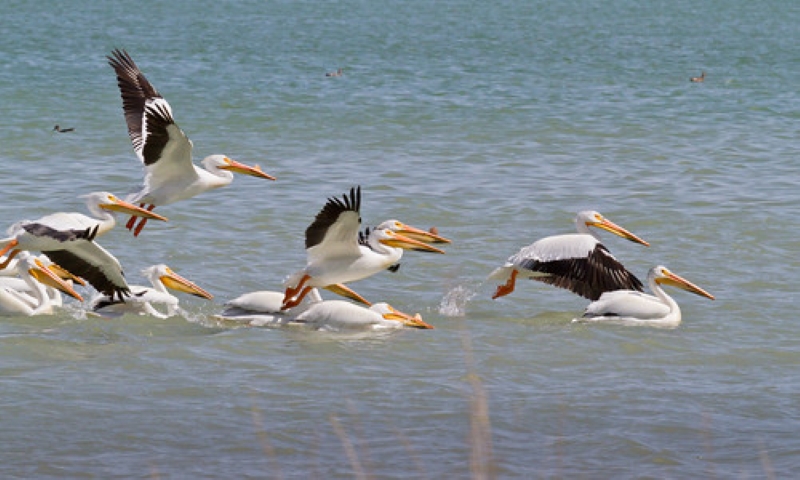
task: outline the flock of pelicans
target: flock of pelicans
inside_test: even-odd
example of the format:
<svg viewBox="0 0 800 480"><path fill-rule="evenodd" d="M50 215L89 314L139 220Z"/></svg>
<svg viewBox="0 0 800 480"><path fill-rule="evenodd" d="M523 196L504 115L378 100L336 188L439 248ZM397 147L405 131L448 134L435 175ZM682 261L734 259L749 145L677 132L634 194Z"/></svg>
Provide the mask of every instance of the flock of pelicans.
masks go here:
<svg viewBox="0 0 800 480"><path fill-rule="evenodd" d="M257 166L244 165L220 154L204 158L201 169L192 162L192 143L174 121L171 107L149 82L125 50L116 50L107 58L117 77L129 136L145 171L144 186L125 201L108 192L96 192L85 196L89 216L78 213L56 213L31 221L20 221L8 228L8 236L0 240L0 312L9 315L47 315L63 304L61 291L83 302L83 298L73 286L90 284L98 293L88 304L93 315L115 316L131 312L165 318L179 313L178 299L169 290L211 299L210 293L161 264L142 271L151 283L151 287L128 285L118 260L96 241L115 226L117 213L131 216L125 227L138 237L148 220L168 221L152 209L169 204L232 183L233 172L275 181ZM396 270L405 249L444 254L435 244L451 243L432 229L426 231L390 219L373 228L361 229L361 188L355 187L341 197L330 197L305 232L306 267L286 279L284 291L260 291L245 294L228 302L217 318L255 325L300 325L320 329L434 328L417 314L412 316L383 303L371 303L345 285L387 270ZM643 293L643 284L609 253L589 227L596 227L643 245L648 243L594 211L584 211L576 216L577 233L546 237L520 250L488 277L500 283L493 297L498 298L513 292L517 278L529 278L569 290L592 301L581 320L589 321L617 321L664 326L678 326L681 320L680 307L661 288L667 284L713 299L710 293L659 265L649 271L647 281L653 295ZM327 289L351 300L323 300L318 289Z"/></svg>

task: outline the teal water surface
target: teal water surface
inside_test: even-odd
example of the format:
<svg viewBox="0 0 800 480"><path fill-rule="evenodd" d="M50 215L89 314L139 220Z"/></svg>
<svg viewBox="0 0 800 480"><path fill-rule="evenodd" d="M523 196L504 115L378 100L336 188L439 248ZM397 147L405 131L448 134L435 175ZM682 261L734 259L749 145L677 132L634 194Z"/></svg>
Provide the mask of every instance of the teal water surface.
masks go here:
<svg viewBox="0 0 800 480"><path fill-rule="evenodd" d="M798 341L794 304L800 226L793 220L800 197L797 180L800 7L787 1L750 2L520 1L313 2L12 2L3 9L4 29L0 59L2 219L5 224L58 211L85 211L79 195L102 189L125 195L141 182L141 169L128 140L115 78L104 57L115 48L125 48L172 106L177 121L194 142L196 159L219 152L278 176L275 183L240 176L230 187L157 209L171 221L149 225L138 239L119 227L101 240L120 260L131 283L143 283L139 270L164 262L216 295L213 301L181 297L187 315L166 320L130 316L110 321L90 317L74 302L54 316L0 320L1 443L0 472L4 478L552 478L784 478L800 469ZM421 315L437 329L359 336L233 327L212 320L226 301L251 290L281 290L284 278L305 264L303 232L328 197L341 195L354 185L363 187L362 220L370 226L392 217L420 227L435 226L452 241L445 256L407 253L397 274L385 273L350 285L364 296ZM600 234L611 251L640 277L654 264L664 264L717 296L715 302L675 290L684 321L676 330L574 323L587 302L567 291L523 281L510 296L491 301L494 285L485 277L519 248L547 235L571 232L576 211L596 209L651 242L649 249ZM76 129L69 134L52 133L55 124ZM706 82L690 83L703 70ZM343 77L325 77L340 67Z"/></svg>

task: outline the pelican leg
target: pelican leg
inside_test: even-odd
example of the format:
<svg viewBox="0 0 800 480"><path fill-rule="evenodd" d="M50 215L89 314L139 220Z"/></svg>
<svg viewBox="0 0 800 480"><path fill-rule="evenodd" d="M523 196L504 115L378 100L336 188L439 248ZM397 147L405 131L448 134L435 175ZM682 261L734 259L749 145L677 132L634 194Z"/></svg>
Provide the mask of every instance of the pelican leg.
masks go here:
<svg viewBox="0 0 800 480"><path fill-rule="evenodd" d="M286 300L281 307L281 310L287 310L295 307L299 305L305 297L314 287L307 286L294 298L290 298L287 304Z"/></svg>
<svg viewBox="0 0 800 480"><path fill-rule="evenodd" d="M139 223L137 227L134 229L133 233L136 238L139 234L144 227L147 221L147 218L142 218Z"/></svg>
<svg viewBox="0 0 800 480"><path fill-rule="evenodd" d="M0 270L2 270L8 267L10 263L16 256L20 251L21 250L15 249L9 253L5 261L1 263L0 264ZM1 257L3 255L1 254L0 254ZM13 241L16 242L16 240Z"/></svg>
<svg viewBox="0 0 800 480"><path fill-rule="evenodd" d="M148 219L146 218L141 218L141 219L138 225L134 231L134 236L137 237L146 224ZM146 209L150 212L156 207L152 204Z"/></svg>
<svg viewBox="0 0 800 480"><path fill-rule="evenodd" d="M304 287L306 282L312 278L306 274L303 276L295 287L288 287L286 288L282 305L281 310L285 310L294 306L297 306L311 289L311 287ZM302 289L303 292L295 302L294 299Z"/></svg>
<svg viewBox="0 0 800 480"><path fill-rule="evenodd" d="M517 269L513 269L509 279L506 284L498 286L496 291L492 298L492 299L496 299L503 296L510 294L514 290L516 277L518 273Z"/></svg>
<svg viewBox="0 0 800 480"><path fill-rule="evenodd" d="M18 245L19 241L17 239L13 239L1 250L0 251L0 256L4 255L10 251L8 250L10 250ZM10 255L9 260L17 253L13 253L11 257ZM6 264L3 268L5 268Z"/></svg>
<svg viewBox="0 0 800 480"><path fill-rule="evenodd" d="M131 216L126 224L126 229L131 230L133 229L137 219L137 217L133 215L131 215ZM140 203L139 207L144 208L145 204L144 203Z"/></svg>

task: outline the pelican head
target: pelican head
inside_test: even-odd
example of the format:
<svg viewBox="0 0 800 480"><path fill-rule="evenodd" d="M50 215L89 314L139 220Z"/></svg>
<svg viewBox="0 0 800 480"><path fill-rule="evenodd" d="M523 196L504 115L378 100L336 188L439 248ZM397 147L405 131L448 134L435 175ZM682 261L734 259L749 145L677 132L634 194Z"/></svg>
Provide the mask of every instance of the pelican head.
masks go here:
<svg viewBox="0 0 800 480"><path fill-rule="evenodd" d="M143 275L151 279L157 279L166 287L173 290L182 292L210 300L214 297L209 293L194 283L176 273L169 267L163 264L159 264L150 267L142 271Z"/></svg>
<svg viewBox="0 0 800 480"><path fill-rule="evenodd" d="M422 230L399 221L400 220L390 219L392 220L387 220L378 225L377 229L388 229L405 236L425 243L451 243L451 240L444 237L440 236L435 232Z"/></svg>
<svg viewBox="0 0 800 480"><path fill-rule="evenodd" d="M235 173L243 174L269 180L276 180L276 177L269 175L262 171L260 166L256 165L252 167L238 162L223 155L213 155L205 158L202 162L206 169L212 172L216 169L228 171Z"/></svg>
<svg viewBox="0 0 800 480"><path fill-rule="evenodd" d="M81 196L86 199L86 204L90 211L96 212L98 208L102 210L106 210L154 220L167 221L169 220L165 217L157 214L150 211L127 202L108 192L96 192Z"/></svg>
<svg viewBox="0 0 800 480"><path fill-rule="evenodd" d="M596 211L580 211L575 219L579 229L583 226L588 227L595 227L603 229L628 240L647 246L649 246L649 243L620 226L612 222Z"/></svg>
<svg viewBox="0 0 800 480"><path fill-rule="evenodd" d="M386 320L399 322L407 327L423 329L433 329L434 327L423 320L418 312L415 316L412 316L396 309L387 303L383 302L374 304L369 309L379 314Z"/></svg>
<svg viewBox="0 0 800 480"><path fill-rule="evenodd" d="M651 269L648 275L658 284L670 285L713 300L716 298L714 296L698 286L687 280L673 273L665 267L660 265Z"/></svg>
<svg viewBox="0 0 800 480"><path fill-rule="evenodd" d="M444 254L445 252L424 242L414 239L389 229L375 228L370 236L376 238L378 242L389 247L400 248L408 250L424 251Z"/></svg>
<svg viewBox="0 0 800 480"><path fill-rule="evenodd" d="M80 301L84 299L74 290L70 284L63 280L48 267L41 259L31 256L22 260L28 270L28 273L39 282L47 286L55 288L67 294Z"/></svg>

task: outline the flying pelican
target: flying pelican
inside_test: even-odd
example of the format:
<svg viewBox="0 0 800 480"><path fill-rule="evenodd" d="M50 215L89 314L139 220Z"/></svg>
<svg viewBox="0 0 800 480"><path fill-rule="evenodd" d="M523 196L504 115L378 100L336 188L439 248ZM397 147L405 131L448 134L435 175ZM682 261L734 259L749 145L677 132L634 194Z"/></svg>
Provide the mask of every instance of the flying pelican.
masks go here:
<svg viewBox="0 0 800 480"><path fill-rule="evenodd" d="M118 212L167 222L167 218L124 201L109 192L95 192L85 196L87 207L93 217L73 212L61 212L48 215L34 221L24 220L11 226L8 231L9 237L0 240L0 256L8 254L5 261L0 264L0 269L6 268L11 260L22 250L39 251L71 273L79 277L83 277L99 290L109 295L126 293L126 287L118 261L110 253L92 241L98 236L105 234L115 226L116 222L114 213Z"/></svg>
<svg viewBox="0 0 800 480"><path fill-rule="evenodd" d="M20 221L9 227L8 237L0 240L0 256L11 250L6 261L0 268L5 268L9 260L22 250L42 252L52 261L74 275L83 278L101 293L111 296L117 295L121 299L130 293L119 262L113 255L94 241L100 229L100 224L84 228L72 228L68 225L63 229L59 223L41 223L37 221Z"/></svg>
<svg viewBox="0 0 800 480"><path fill-rule="evenodd" d="M529 278L569 290L583 297L593 300L598 299L603 292L624 289L642 291L642 282L616 260L589 227L601 228L628 240L648 246L647 242L607 219L595 211L580 211L575 220L578 233L545 237L524 248L509 258L505 264L492 272L488 278L506 283L499 285L492 299L507 295L513 291L517 277Z"/></svg>
<svg viewBox="0 0 800 480"><path fill-rule="evenodd" d="M677 303L662 289L661 285L671 285L707 298L714 300L714 296L687 280L673 273L663 266L659 265L650 269L647 278L647 282L654 295L646 294L638 291L626 290L611 291L603 293L599 299L589 304L582 318L575 321L609 321L631 325L648 325L664 327L677 327L681 322L681 312Z"/></svg>
<svg viewBox="0 0 800 480"><path fill-rule="evenodd" d="M108 58L109 63L115 70L121 94L128 132L135 151L145 168L144 184L140 191L130 196L129 201L147 206L150 211L158 205L164 205L195 196L208 190L226 186L233 181L233 172L271 180L276 178L263 172L259 166L251 167L235 161L224 155L212 155L202 160L203 170L192 163L192 143L174 121L171 107L149 82L125 50L114 50ZM134 230L135 220L132 216L126 227L138 236L148 219L143 218Z"/></svg>
<svg viewBox="0 0 800 480"><path fill-rule="evenodd" d="M141 208L122 200L108 192L95 192L84 196L87 208L93 217L74 212L60 212L48 215L34 221L21 221L9 228L9 235L26 235L32 229L42 232L47 231L55 234L59 232L76 232L90 230L94 231L94 236L102 236L116 225L115 212L163 221L167 221L167 218ZM10 253L4 262L0 264L0 269L7 267L8 263L19 250L42 250L46 248L25 248L20 246L18 237L0 240L1 249L0 256ZM51 245L49 249L58 249L58 243ZM46 240L50 237L45 237L41 240Z"/></svg>
<svg viewBox="0 0 800 480"><path fill-rule="evenodd" d="M385 270L396 263L402 256L402 250L407 249L440 253L444 251L389 229L373 229L359 241L359 231L361 220L359 211L361 198L360 187L350 189L350 195L345 194L342 199L330 198L306 231L307 264L305 268L289 277L286 283L285 295L282 310L297 306L313 287L325 287L360 280Z"/></svg>
<svg viewBox="0 0 800 480"><path fill-rule="evenodd" d="M210 300L214 297L209 293L194 283L179 275L166 265L160 264L149 267L140 273L150 281L152 287L130 285L131 295L123 302L108 296L100 296L92 301L92 311L102 316L118 316L128 313L153 316L159 318L168 318L179 313L179 299L171 294L168 289L182 292ZM166 309L166 314L160 312L154 308L153 304L164 305Z"/></svg>
<svg viewBox="0 0 800 480"><path fill-rule="evenodd" d="M50 270L43 260L25 253L19 257L18 269L19 275L27 287L26 291L19 291L8 285L0 287L0 314L9 315L25 315L29 316L51 314L55 305L47 291L47 287L52 287L62 291L81 301L82 297L67 283Z"/></svg>
<svg viewBox="0 0 800 480"><path fill-rule="evenodd" d="M412 316L404 313L383 302L366 307L340 300L322 300L317 289L313 289L299 305L287 310L281 310L284 293L271 291L261 291L248 293L226 303L226 308L217 318L224 320L243 321L254 326L269 326L300 325L318 329L350 330L354 329L369 330L394 329L405 327L427 329L434 327L424 321L419 314Z"/></svg>

